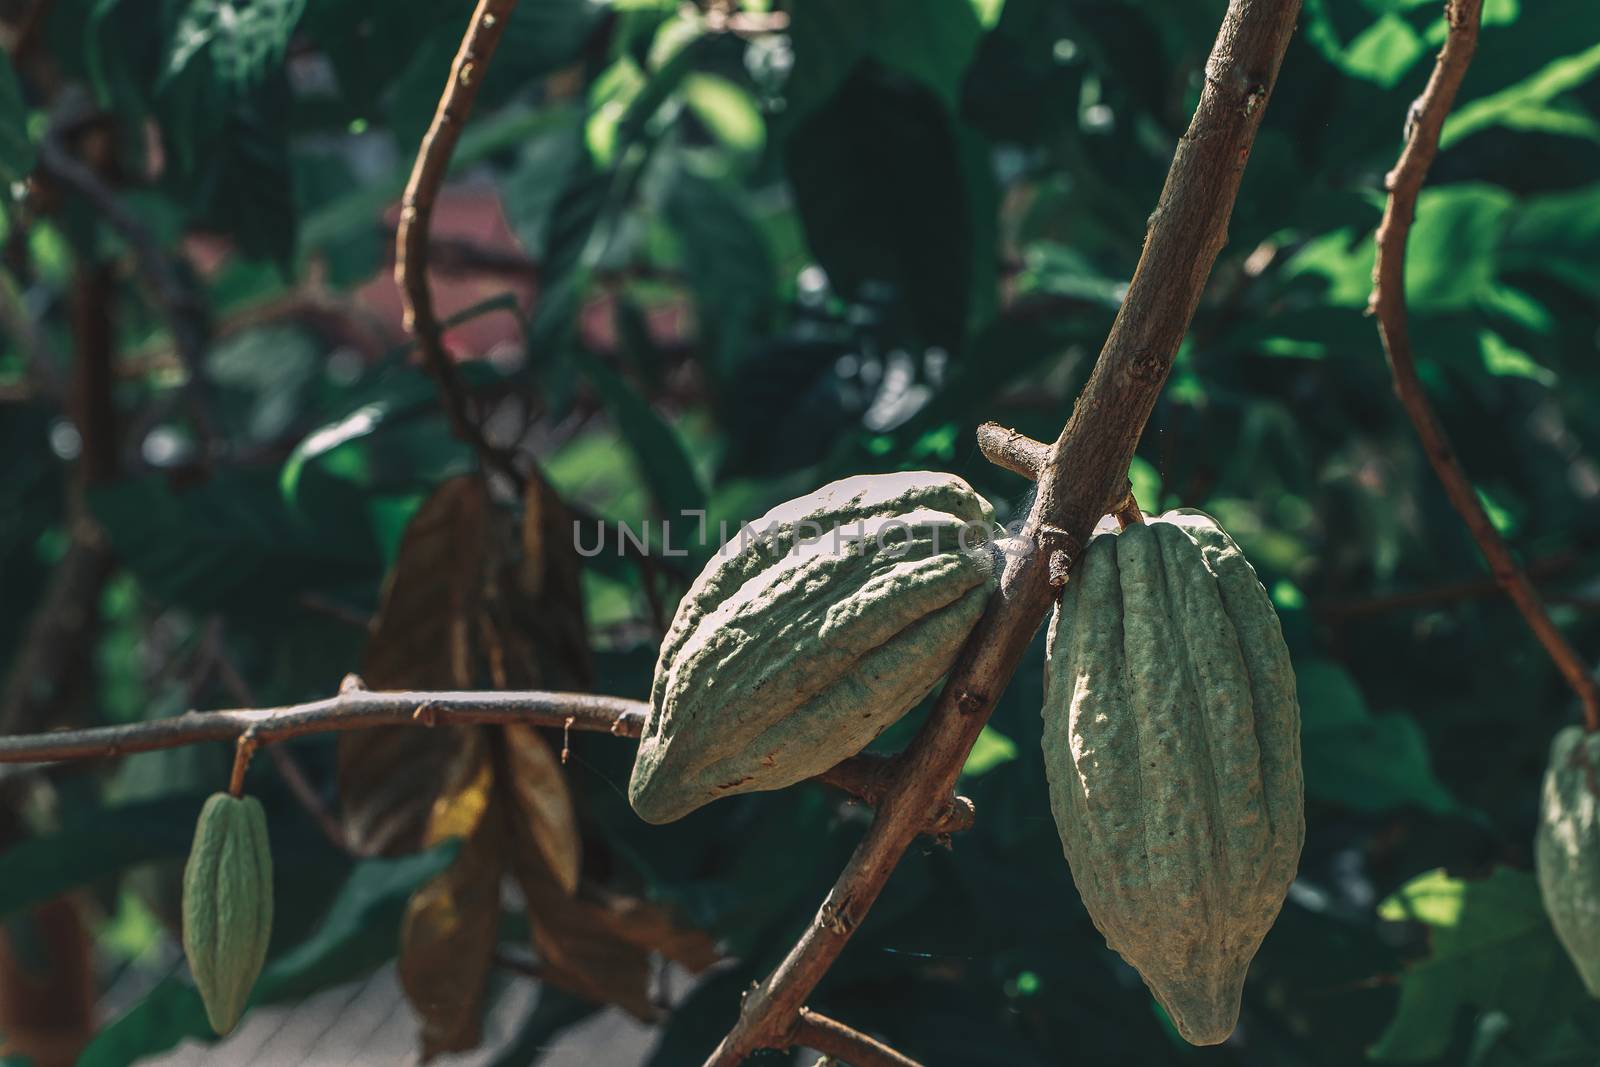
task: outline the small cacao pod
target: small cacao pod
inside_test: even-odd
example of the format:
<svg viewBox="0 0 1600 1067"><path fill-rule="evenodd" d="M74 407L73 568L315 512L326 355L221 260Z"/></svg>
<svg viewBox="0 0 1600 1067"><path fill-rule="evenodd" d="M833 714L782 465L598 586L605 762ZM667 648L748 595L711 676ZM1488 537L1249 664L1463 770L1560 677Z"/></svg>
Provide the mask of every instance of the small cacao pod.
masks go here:
<svg viewBox="0 0 1600 1067"><path fill-rule="evenodd" d="M272 868L264 811L256 798L217 793L208 799L202 809L184 874L182 906L182 941L211 1026L220 1035L230 1032L238 1021L266 958L273 917Z"/></svg>
<svg viewBox="0 0 1600 1067"><path fill-rule="evenodd" d="M1123 531L1095 536L1073 571L1050 623L1042 743L1052 811L1073 877L1090 916L1111 947L1139 972L1185 1039L1194 1044L1220 1044L1236 1026L1246 969L1279 911L1296 872L1304 834L1298 703L1292 666L1273 605L1237 546L1208 515L1176 510Z"/></svg>
<svg viewBox="0 0 1600 1067"><path fill-rule="evenodd" d="M661 649L653 681L651 707L632 772L628 795L638 815L652 823L673 821L719 796L784 787L818 774L858 752L929 693L944 675L982 611L996 573L989 545L994 515L989 505L958 477L928 472L849 477L775 508L727 542L700 573L680 604Z"/></svg>
<svg viewBox="0 0 1600 1067"><path fill-rule="evenodd" d="M1541 810L1535 842L1536 871L1544 906L1557 936L1571 958L1590 993L1600 998L1600 798L1600 735L1587 733L1575 724L1560 731L1553 741L1548 769L1543 782Z"/></svg>

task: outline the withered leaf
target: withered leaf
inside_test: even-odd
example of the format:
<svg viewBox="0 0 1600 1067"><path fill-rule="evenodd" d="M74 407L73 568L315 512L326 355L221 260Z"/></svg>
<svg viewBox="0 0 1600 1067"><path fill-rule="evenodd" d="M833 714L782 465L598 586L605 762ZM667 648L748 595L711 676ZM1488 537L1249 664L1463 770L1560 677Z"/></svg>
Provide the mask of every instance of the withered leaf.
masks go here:
<svg viewBox="0 0 1600 1067"><path fill-rule="evenodd" d="M479 730L475 749L479 756L475 773L437 798L424 837L428 845L454 836L466 836L466 843L451 866L412 895L402 926L398 974L405 995L419 1017L423 1060L441 1053L471 1050L479 1045L486 992L497 940L508 841L503 806L495 789L485 730Z"/></svg>
<svg viewBox="0 0 1600 1067"><path fill-rule="evenodd" d="M515 848L535 850L552 883L565 895L572 895L578 884L581 850L577 819L562 766L551 746L535 728L515 724L504 729L507 795L511 798L511 839Z"/></svg>
<svg viewBox="0 0 1600 1067"><path fill-rule="evenodd" d="M483 569L488 548L493 544L494 509L481 479L464 475L444 483L427 499L407 527L395 565L388 578L364 658L362 675L372 689L437 689L470 687L476 679L473 633L483 603ZM427 730L397 727L346 732L339 739L339 784L343 824L353 848L364 854L394 855L418 849L435 800L446 788L452 767L458 767L468 731L458 728Z"/></svg>

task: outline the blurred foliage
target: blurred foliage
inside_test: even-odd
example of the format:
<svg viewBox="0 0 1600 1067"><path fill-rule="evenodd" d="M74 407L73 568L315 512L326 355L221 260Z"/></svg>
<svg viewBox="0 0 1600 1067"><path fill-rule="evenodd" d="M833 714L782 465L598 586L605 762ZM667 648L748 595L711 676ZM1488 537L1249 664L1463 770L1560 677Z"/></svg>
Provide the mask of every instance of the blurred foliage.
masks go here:
<svg viewBox="0 0 1600 1067"><path fill-rule="evenodd" d="M0 68L0 179L14 184L5 206L0 365L0 658L11 670L80 511L101 524L122 569L99 597L92 696L33 728L319 698L373 657L459 685L560 684L637 697L646 693L661 621L706 553L697 510L712 532L843 474L928 467L959 472L1016 519L1029 487L978 456L972 430L990 418L1048 440L1059 431L1121 299L1170 158L1198 95L1222 0L811 0L747 2L733 24L673 0L525 0L516 8L461 142L436 225L435 286L490 432L538 467L547 489L452 504L474 467L403 340L387 258L396 201L471 7L465 0L57 0L31 56ZM1215 1051L1187 1049L1082 912L1049 818L1038 748L1041 654L1032 649L965 768L980 823L949 847L917 845L812 1003L932 1064L1189 1063L1331 1067L1382 1060L1501 1067L1600 1063L1600 1009L1578 995L1525 872L1547 738L1575 714L1570 694L1487 575L1394 401L1366 301L1384 176L1444 30L1438 0L1307 0L1211 283L1131 471L1143 507L1200 506L1235 533L1276 600L1299 667L1310 812L1302 875L1253 969L1238 1037ZM867 813L816 787L722 801L666 828L644 827L626 806L630 745L603 735L506 740L487 731L405 764L403 789L329 737L288 745L319 804L346 817L443 819L407 847L466 834L469 842L381 860L342 853L263 757L249 780L269 809L279 873L280 936L258 1000L298 999L403 956L402 973L435 960L477 998L491 954L442 947L472 869L512 875L532 907L470 932L539 957L551 982L501 1063L524 1063L598 1001L620 1002L658 1026L653 1066L699 1063L731 1021L742 989L782 957L861 835ZM1408 287L1421 374L1496 524L1535 570L1576 646L1600 647L1600 9L1590 0L1487 0L1483 37L1411 233ZM31 786L26 837L0 856L0 911L81 885L85 907L171 916L171 866L227 760L206 748L204 762L137 756L111 774L55 773ZM110 137L104 180L198 281L215 340L197 368L176 359L170 323L120 237L45 178L21 185L76 96L93 102ZM149 993L108 1020L82 1062L123 1065L204 1032L195 993L118 920L103 937L104 979L132 975ZM75 288L97 263L112 267L113 426L74 424ZM694 927L729 958L661 1011L646 988L648 958L710 962ZM112 435L122 474L81 492L73 463L88 436ZM461 1003L418 1005L436 1041L471 1042ZM488 832L529 844L515 873L482 859ZM428 499L462 530L410 528ZM649 566L620 552L619 522L649 546ZM339 804L353 767L365 775L360 811ZM918 715L880 740L903 745Z"/></svg>

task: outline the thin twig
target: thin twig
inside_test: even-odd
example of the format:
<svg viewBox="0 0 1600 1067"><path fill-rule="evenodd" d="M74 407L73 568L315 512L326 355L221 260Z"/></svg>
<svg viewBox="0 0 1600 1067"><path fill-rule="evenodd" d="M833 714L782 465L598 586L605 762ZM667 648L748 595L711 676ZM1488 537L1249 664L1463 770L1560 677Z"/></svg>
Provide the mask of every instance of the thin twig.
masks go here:
<svg viewBox="0 0 1600 1067"><path fill-rule="evenodd" d="M235 746L235 756L231 771L228 792L235 797L243 796L245 778L254 754L259 745L255 731L247 729L237 740Z"/></svg>
<svg viewBox="0 0 1600 1067"><path fill-rule="evenodd" d="M897 765L894 757L862 753L817 776L815 780L843 791L870 807L876 807L892 786ZM972 800L963 796L956 796L941 810L936 812L924 832L939 835L969 830L975 822L976 810Z"/></svg>
<svg viewBox="0 0 1600 1067"><path fill-rule="evenodd" d="M1329 622L1340 622L1351 619L1410 609L1433 607L1503 595L1498 582L1492 577L1455 581L1425 588L1364 596L1317 601L1312 604L1313 613ZM1533 561L1526 565L1524 572L1533 580L1548 578L1568 570L1582 562L1582 557L1577 551L1568 551ZM1568 597L1558 594L1548 597L1553 602L1570 602Z"/></svg>
<svg viewBox="0 0 1600 1067"><path fill-rule="evenodd" d="M507 452L494 447L486 438L456 368L443 342L443 328L435 312L428 276L429 228L438 193L448 171L450 159L516 0L479 0L465 33L431 123L423 139L402 198L395 245L395 279L402 296L405 328L416 338L425 369L436 381L454 434L476 450L484 462L506 476L520 492L524 481Z"/></svg>
<svg viewBox="0 0 1600 1067"><path fill-rule="evenodd" d="M1124 484L1130 461L1222 245L1245 163L1298 15L1299 0L1231 0L1207 65L1206 80L1192 124L1179 143L1129 290L1070 421L1052 447L1022 537L1032 547L1009 558L996 595L966 643L926 724L899 759L894 784L880 801L872 824L807 930L772 974L745 996L738 1021L707 1061L709 1067L732 1067L757 1048L787 1046L803 1004L859 926L922 824L921 815L950 796L963 762L1052 602L1051 557L1087 542L1093 527Z"/></svg>
<svg viewBox="0 0 1600 1067"><path fill-rule="evenodd" d="M1420 189L1438 149L1438 137L1475 51L1483 0L1451 0L1446 10L1447 36L1424 92L1412 105L1406 121L1407 139L1396 165L1386 176L1387 204L1376 237L1376 253L1370 309L1376 314L1380 336L1393 378L1395 392L1415 428L1429 460L1450 501L1467 526L1497 582L1516 605L1528 625L1582 705L1587 730L1600 730L1600 684L1551 619L1532 583L1492 524L1425 392L1416 371L1404 293L1406 247Z"/></svg>
<svg viewBox="0 0 1600 1067"><path fill-rule="evenodd" d="M806 1008L801 1008L792 1036L794 1044L813 1049L852 1067L921 1067L920 1063L900 1053L879 1041L843 1023Z"/></svg>

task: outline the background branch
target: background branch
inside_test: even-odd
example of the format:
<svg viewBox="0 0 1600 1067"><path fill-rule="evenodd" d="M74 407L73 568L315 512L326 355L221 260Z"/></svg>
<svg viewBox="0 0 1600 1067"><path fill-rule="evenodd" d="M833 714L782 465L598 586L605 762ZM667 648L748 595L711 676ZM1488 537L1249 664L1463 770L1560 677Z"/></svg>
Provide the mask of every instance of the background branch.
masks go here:
<svg viewBox="0 0 1600 1067"><path fill-rule="evenodd" d="M1469 529L1499 586L1506 592L1581 703L1587 730L1600 730L1600 688L1590 670L1555 625L1527 574L1521 569L1485 511L1417 375L1405 299L1405 254L1420 189L1437 151L1439 135L1475 51L1483 0L1451 0L1447 8L1448 35L1426 87L1407 117L1407 141L1394 168L1385 176L1389 197L1376 237L1376 258L1370 307L1374 312L1396 392L1418 434L1428 458L1451 503Z"/></svg>
<svg viewBox="0 0 1600 1067"><path fill-rule="evenodd" d="M804 1002L859 925L917 832L923 814L951 793L962 764L1050 605L1051 556L1086 542L1095 523L1122 496L1129 463L1226 235L1228 219L1257 128L1298 15L1298 0L1231 0L1207 64L1206 82L1190 128L1180 140L1129 290L1070 421L1052 448L1023 535L1031 550L1009 560L998 591L966 643L929 719L906 752L869 829L811 924L777 969L744 999L739 1020L706 1062L713 1067L731 1067L757 1048L785 1046Z"/></svg>
<svg viewBox="0 0 1600 1067"><path fill-rule="evenodd" d="M429 233L435 202L463 127L516 0L479 0L451 68L449 78L418 152L402 198L395 247L395 279L402 296L405 328L415 337L425 368L438 385L454 435L474 448L482 459L521 488L524 481L506 453L493 447L484 436L464 386L443 341L443 329L434 308L428 275Z"/></svg>

